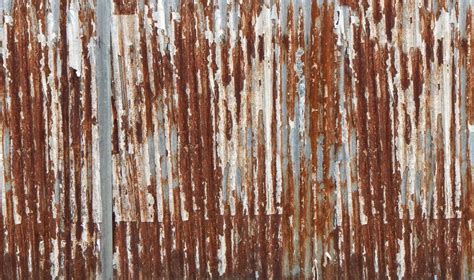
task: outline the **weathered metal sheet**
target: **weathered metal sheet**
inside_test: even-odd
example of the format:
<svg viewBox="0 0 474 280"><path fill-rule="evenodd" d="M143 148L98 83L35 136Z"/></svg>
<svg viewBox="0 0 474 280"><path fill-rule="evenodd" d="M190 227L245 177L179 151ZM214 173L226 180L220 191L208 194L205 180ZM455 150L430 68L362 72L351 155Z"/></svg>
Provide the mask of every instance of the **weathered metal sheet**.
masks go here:
<svg viewBox="0 0 474 280"><path fill-rule="evenodd" d="M2 145L1 160L1 249L0 259L2 278L53 278L65 276L78 278L100 274L99 250L101 210L98 160L97 93L95 83L95 7L86 1L71 1L8 1L3 1L2 88L1 109L1 141Z"/></svg>
<svg viewBox="0 0 474 280"><path fill-rule="evenodd" d="M472 1L318 1L300 0L231 1L71 0L15 1L3 0L0 33L2 42L0 182L1 203L0 236L0 275L4 278L122 278L244 278L467 279L474 279L473 187L474 157L474 23Z"/></svg>

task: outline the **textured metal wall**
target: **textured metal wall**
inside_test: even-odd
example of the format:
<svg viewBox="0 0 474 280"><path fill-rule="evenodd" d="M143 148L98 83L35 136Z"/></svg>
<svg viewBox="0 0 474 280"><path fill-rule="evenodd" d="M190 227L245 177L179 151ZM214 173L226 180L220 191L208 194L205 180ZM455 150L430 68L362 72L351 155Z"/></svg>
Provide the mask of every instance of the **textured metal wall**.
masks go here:
<svg viewBox="0 0 474 280"><path fill-rule="evenodd" d="M267 0L263 1L195 0L1 0L0 151L0 278L168 278L227 278L410 279L474 279L474 180L474 1Z"/></svg>

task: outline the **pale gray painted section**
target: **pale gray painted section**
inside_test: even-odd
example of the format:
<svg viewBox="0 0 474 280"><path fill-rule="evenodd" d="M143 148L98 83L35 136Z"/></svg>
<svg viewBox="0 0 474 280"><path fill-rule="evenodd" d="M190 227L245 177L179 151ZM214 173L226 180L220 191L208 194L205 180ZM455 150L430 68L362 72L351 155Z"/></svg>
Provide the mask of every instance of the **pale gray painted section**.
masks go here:
<svg viewBox="0 0 474 280"><path fill-rule="evenodd" d="M113 229L112 212L112 149L111 140L112 124L111 101L111 44L110 40L111 32L111 4L109 0L97 1L97 32L98 36L97 53L97 75L96 77L98 97L99 144L100 156L100 178L102 207L101 238L101 256L102 278L107 280L112 279L113 273L113 242L112 233Z"/></svg>

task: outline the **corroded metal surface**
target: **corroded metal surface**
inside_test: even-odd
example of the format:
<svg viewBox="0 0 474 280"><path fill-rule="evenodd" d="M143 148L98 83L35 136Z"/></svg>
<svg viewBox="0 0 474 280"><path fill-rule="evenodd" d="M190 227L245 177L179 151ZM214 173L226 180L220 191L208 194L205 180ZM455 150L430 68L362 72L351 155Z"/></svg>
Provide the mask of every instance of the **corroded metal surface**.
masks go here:
<svg viewBox="0 0 474 280"><path fill-rule="evenodd" d="M2 0L2 70L0 78L1 131L0 174L1 205L0 234L0 269L2 278L108 277L112 274L118 278L236 278L401 279L472 279L474 275L473 191L474 151L474 10L470 1L316 1L302 0L228 1L126 0L16 1Z"/></svg>
<svg viewBox="0 0 474 280"><path fill-rule="evenodd" d="M14 1L4 0L3 5L3 52L1 115L1 206L0 259L2 278L19 279L46 277L74 276L78 278L88 275L100 274L99 257L101 209L98 160L97 93L95 83L95 10L92 4L73 2L67 5L65 1Z"/></svg>

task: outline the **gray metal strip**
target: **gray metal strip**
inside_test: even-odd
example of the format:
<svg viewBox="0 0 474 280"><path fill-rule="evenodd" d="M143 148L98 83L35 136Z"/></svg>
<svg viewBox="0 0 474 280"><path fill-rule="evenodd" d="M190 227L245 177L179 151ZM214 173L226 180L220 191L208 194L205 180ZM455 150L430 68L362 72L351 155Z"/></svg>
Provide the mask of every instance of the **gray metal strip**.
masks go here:
<svg viewBox="0 0 474 280"><path fill-rule="evenodd" d="M98 36L97 53L97 75L98 109L99 131L100 169L101 199L102 203L101 244L101 256L102 278L106 280L112 279L113 275L113 245L112 202L112 160L111 131L112 127L111 100L111 41L110 43L111 4L109 0L97 1L97 32Z"/></svg>

